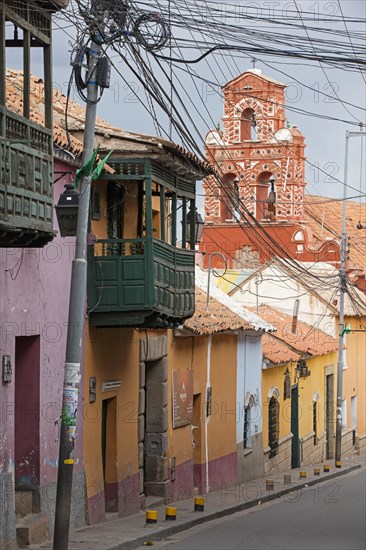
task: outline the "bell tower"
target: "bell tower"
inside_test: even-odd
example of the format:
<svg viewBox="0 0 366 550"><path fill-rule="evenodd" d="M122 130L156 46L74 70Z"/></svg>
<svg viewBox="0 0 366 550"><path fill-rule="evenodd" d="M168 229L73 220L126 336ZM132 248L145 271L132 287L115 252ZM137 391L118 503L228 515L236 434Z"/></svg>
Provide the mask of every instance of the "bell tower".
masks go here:
<svg viewBox="0 0 366 550"><path fill-rule="evenodd" d="M262 75L260 69L250 69L229 82L223 87L224 101L224 110L221 130L210 130L206 136L205 145L208 160L223 177L220 185L210 176L204 183L205 224L231 225L238 221L239 211L235 204L241 200L257 220L264 224L292 224L304 221L303 205L305 182L304 176L305 150L304 136L296 126L289 126L286 122L284 103L286 86L269 77ZM228 191L233 200L225 200Z"/></svg>

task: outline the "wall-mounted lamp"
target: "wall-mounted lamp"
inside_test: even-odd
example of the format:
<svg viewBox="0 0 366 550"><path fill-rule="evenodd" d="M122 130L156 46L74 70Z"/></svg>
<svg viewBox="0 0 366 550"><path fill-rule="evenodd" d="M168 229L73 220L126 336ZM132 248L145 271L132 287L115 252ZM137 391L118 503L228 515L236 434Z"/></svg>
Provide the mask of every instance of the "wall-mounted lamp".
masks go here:
<svg viewBox="0 0 366 550"><path fill-rule="evenodd" d="M3 355L2 360L2 382L5 383L10 383L12 379L12 370L11 359L9 355Z"/></svg>
<svg viewBox="0 0 366 550"><path fill-rule="evenodd" d="M77 225L79 204L79 194L72 184L65 184L65 191L61 194L58 202L55 208L59 226L61 237L76 236Z"/></svg>
<svg viewBox="0 0 366 550"><path fill-rule="evenodd" d="M195 230L194 241L196 245L201 241L204 223L203 219L199 212L198 212L196 207L194 212L191 210L188 212L186 220L187 224L186 229L186 241L190 243L191 235L191 226L193 220L192 219L194 215L194 232Z"/></svg>
<svg viewBox="0 0 366 550"><path fill-rule="evenodd" d="M298 379L299 378L305 378L309 376L310 376L311 372L308 368L307 364L305 359L299 359L299 361L297 363L296 371Z"/></svg>
<svg viewBox="0 0 366 550"><path fill-rule="evenodd" d="M285 377L284 382L284 399L285 399L291 398L291 381L290 370L287 368L284 374Z"/></svg>

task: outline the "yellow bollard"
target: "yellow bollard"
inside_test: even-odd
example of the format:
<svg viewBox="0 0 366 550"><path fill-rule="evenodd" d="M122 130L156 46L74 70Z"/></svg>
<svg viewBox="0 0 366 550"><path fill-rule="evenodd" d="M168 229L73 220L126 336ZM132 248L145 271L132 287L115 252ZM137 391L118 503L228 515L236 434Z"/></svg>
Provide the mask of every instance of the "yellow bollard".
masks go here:
<svg viewBox="0 0 366 550"><path fill-rule="evenodd" d="M330 466L328 465L324 465L323 468L324 472L328 473L330 470Z"/></svg>
<svg viewBox="0 0 366 550"><path fill-rule="evenodd" d="M177 512L177 508L173 507L166 507L166 512L165 519L168 521L175 521L176 519Z"/></svg>
<svg viewBox="0 0 366 550"><path fill-rule="evenodd" d="M336 468L341 468L342 467L341 462L342 461L336 461L335 466L336 464Z"/></svg>
<svg viewBox="0 0 366 550"><path fill-rule="evenodd" d="M158 512L155 510L147 510L146 513L146 525L155 525L157 522L158 516Z"/></svg>
<svg viewBox="0 0 366 550"><path fill-rule="evenodd" d="M201 497L195 497L194 502L194 511L204 511L204 507L205 499Z"/></svg>
<svg viewBox="0 0 366 550"><path fill-rule="evenodd" d="M314 476L319 476L320 474L320 469L318 468L314 468Z"/></svg>
<svg viewBox="0 0 366 550"><path fill-rule="evenodd" d="M300 471L299 477L302 478L306 478L307 474L306 471Z"/></svg>

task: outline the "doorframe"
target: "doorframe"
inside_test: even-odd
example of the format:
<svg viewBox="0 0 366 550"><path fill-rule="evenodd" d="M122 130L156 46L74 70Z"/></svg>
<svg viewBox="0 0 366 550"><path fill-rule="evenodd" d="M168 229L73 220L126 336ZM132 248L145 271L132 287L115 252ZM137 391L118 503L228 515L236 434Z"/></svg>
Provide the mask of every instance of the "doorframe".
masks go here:
<svg viewBox="0 0 366 550"><path fill-rule="evenodd" d="M40 422L41 393L40 389L41 373L41 343L40 335L15 336L15 375L14 379L15 385L14 399L15 403L14 436L15 480L15 485L27 486L31 490L38 491L40 484L41 463ZM18 456L19 443L21 439L21 452L25 452L24 442L33 440L28 456ZM30 460L32 456L32 461L29 467L33 469L33 474L29 472L29 476L21 473L21 465ZM33 430L32 439L28 436ZM27 376L28 382L32 381L31 384L27 384Z"/></svg>
<svg viewBox="0 0 366 550"><path fill-rule="evenodd" d="M144 337L140 336L139 363L140 367L138 419L138 429L140 502L143 507L147 495L162 496L167 500L170 498L171 482L169 474L168 440L168 339L166 333L160 336L151 336L147 330ZM154 413L157 403L151 408L148 421L146 417L149 412L147 408L148 394L147 383L152 383L159 386L160 401L158 406L159 414ZM154 481L149 481L147 474L147 462L149 462L150 474L153 468L159 474ZM154 429L151 433L147 428L149 423L155 423ZM149 368L155 369L155 373L148 372ZM146 437L147 431L149 435Z"/></svg>
<svg viewBox="0 0 366 550"><path fill-rule="evenodd" d="M335 401L335 366L329 366L325 368L324 374L325 376L324 381L325 405L324 416L326 437L326 441L325 458L328 459L334 458L335 446L335 414L336 410ZM328 392L327 390L328 378L330 376L334 377L332 379L333 384L332 391L333 395L332 404L328 404ZM332 418L329 418L330 413Z"/></svg>

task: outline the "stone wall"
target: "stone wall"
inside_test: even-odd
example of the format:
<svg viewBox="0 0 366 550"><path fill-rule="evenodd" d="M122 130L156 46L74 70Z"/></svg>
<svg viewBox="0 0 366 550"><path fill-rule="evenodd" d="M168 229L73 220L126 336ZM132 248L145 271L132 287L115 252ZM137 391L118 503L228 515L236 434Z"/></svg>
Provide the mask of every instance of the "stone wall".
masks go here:
<svg viewBox="0 0 366 550"><path fill-rule="evenodd" d="M291 469L291 450L292 434L289 434L279 440L279 443L276 456L269 458L270 447L264 448L264 466L265 474L272 473L279 473Z"/></svg>
<svg viewBox="0 0 366 550"><path fill-rule="evenodd" d="M14 485L13 476L10 472L5 474L0 474L0 546L1 550L14 550L17 548L15 526L15 504Z"/></svg>
<svg viewBox="0 0 366 550"><path fill-rule="evenodd" d="M366 435L362 435L364 436L358 436L356 437L355 446L355 450L361 455L366 455Z"/></svg>
<svg viewBox="0 0 366 550"><path fill-rule="evenodd" d="M325 455L326 445L325 441L326 437L326 433L324 432L317 437L317 442L318 443L314 444L314 432L311 432L306 436L301 439L302 450L301 457L301 466L307 466L320 463L325 460Z"/></svg>
<svg viewBox="0 0 366 550"><path fill-rule="evenodd" d="M238 476L238 481L243 482L264 477L263 447L262 432L252 436L252 449L244 449L242 441L237 444Z"/></svg>
<svg viewBox="0 0 366 550"><path fill-rule="evenodd" d="M350 429L342 431L341 457L345 457L343 456L348 456L354 454L354 429Z"/></svg>
<svg viewBox="0 0 366 550"><path fill-rule="evenodd" d="M170 495L169 464L168 455L168 370L167 347L167 335L151 336L147 334L145 339L140 339L140 368L138 432L139 459L140 493L141 506L144 505L145 496L150 495L162 496L169 501Z"/></svg>

